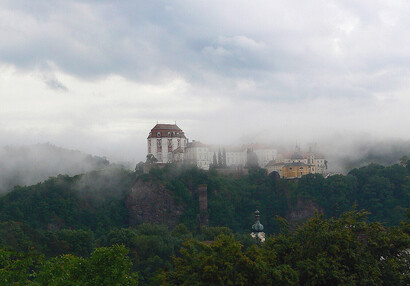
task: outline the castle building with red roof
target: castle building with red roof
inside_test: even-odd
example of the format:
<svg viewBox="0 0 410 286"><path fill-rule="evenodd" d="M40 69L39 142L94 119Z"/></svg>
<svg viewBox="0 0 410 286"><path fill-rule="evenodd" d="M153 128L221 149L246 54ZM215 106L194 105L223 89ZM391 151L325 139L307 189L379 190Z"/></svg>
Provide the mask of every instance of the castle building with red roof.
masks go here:
<svg viewBox="0 0 410 286"><path fill-rule="evenodd" d="M227 146L223 147L217 146L207 145L195 140L189 142L184 133L176 124L156 124L151 130L147 138L147 154L154 157L156 163L170 163L175 162L193 164L200 168L207 170L214 164L218 167L239 168L245 167L247 163L248 150L252 150L255 154L257 158L257 164L261 167L265 167L267 163L274 159L277 153L276 149L271 148L265 145L255 143L238 147Z"/></svg>
<svg viewBox="0 0 410 286"><path fill-rule="evenodd" d="M173 161L173 152L179 150L177 154L185 152L188 142L183 131L175 124L156 124L151 130L149 134L147 139L147 143L148 155L153 155L158 163L169 163Z"/></svg>
<svg viewBox="0 0 410 286"><path fill-rule="evenodd" d="M252 157L252 165L268 169L268 173L277 172L280 177L290 179L298 178L310 173L318 173L325 176L327 173L327 162L323 155L313 152L311 148L305 153L301 152L300 147L296 146L294 153L277 153L277 150L269 146L258 143L249 144L238 147L227 146L223 147L217 146L207 145L195 140L189 142L184 133L176 124L156 124L149 133L147 140L148 157L154 157L156 163L170 163L174 162L191 164L203 169L207 170L213 165L218 168L242 168L248 166Z"/></svg>

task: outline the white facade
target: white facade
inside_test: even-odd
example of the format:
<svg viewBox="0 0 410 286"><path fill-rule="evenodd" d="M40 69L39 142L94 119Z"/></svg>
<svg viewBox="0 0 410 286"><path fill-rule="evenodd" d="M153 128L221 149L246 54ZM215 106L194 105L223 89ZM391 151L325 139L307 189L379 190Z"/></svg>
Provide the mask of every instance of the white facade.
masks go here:
<svg viewBox="0 0 410 286"><path fill-rule="evenodd" d="M276 158L277 154L277 150L275 149L254 149L253 151L255 152L258 158L258 163L260 167L265 167L268 163Z"/></svg>
<svg viewBox="0 0 410 286"><path fill-rule="evenodd" d="M148 155L151 154L155 157L158 163L169 163L173 161L173 157L172 152L179 148L185 149L187 144L187 140L182 130L178 126L171 124L157 124L151 131L147 139L147 143Z"/></svg>
<svg viewBox="0 0 410 286"><path fill-rule="evenodd" d="M233 167L245 167L247 160L247 148L238 149L234 151L232 150L224 151L224 148L212 148L200 142L195 141L188 143L185 154L185 162L193 164L200 168L208 170L213 163L214 154L218 165L226 163L226 167L230 168ZM256 149L255 152L258 158L259 166L265 167L268 162L275 159L277 153L276 149ZM219 162L221 155L223 162ZM226 156L225 161L223 158L224 154Z"/></svg>
<svg viewBox="0 0 410 286"><path fill-rule="evenodd" d="M244 151L230 151L226 152L226 163L228 167L235 166L245 166L247 157L246 150Z"/></svg>
<svg viewBox="0 0 410 286"><path fill-rule="evenodd" d="M147 154L155 157L157 163L183 162L193 164L202 169L208 170L213 163L214 154L215 154L218 165L226 165L226 167L245 167L247 160L247 147L233 149L228 147L226 152L224 148L215 148L204 144L198 141L193 141L189 143L182 130L176 124L156 124L147 137ZM260 167L265 167L270 161L275 159L277 154L276 149L262 148L256 148L252 148L258 159L258 163ZM220 162L219 153L222 155L224 162Z"/></svg>
<svg viewBox="0 0 410 286"><path fill-rule="evenodd" d="M210 165L212 161L212 157L210 157L210 153L208 147L200 142L194 142L188 144L188 146L185 151L185 154L184 161L190 164L193 164L202 169L208 170Z"/></svg>

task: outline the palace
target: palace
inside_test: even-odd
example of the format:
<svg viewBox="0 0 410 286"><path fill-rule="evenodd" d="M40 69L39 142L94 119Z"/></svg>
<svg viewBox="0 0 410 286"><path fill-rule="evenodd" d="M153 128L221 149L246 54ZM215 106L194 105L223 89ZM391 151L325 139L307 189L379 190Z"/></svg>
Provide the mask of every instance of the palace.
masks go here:
<svg viewBox="0 0 410 286"><path fill-rule="evenodd" d="M147 141L148 157L154 157L155 163L183 163L192 164L202 169L208 170L212 165L216 168L232 168L239 169L252 166L258 166L267 169L268 173L277 172L281 178L292 179L297 178L310 173L318 173L324 175L327 173L327 162L322 155L315 153L311 149L306 153L302 153L298 145L292 154L278 153L276 149L270 147L262 144L250 144L237 147L227 146L223 147L204 144L198 141L189 142L184 133L176 124L156 124L151 130L148 136Z"/></svg>
<svg viewBox="0 0 410 286"><path fill-rule="evenodd" d="M266 169L268 170L268 173L277 172L281 178L292 179L299 178L307 174L322 174L324 177L327 173L327 162L323 155L313 152L311 148L305 154L300 151L300 147L296 145L294 153L291 156L281 153L273 160L266 165Z"/></svg>
<svg viewBox="0 0 410 286"><path fill-rule="evenodd" d="M157 163L163 163L182 162L195 165L203 169L208 170L213 164L217 167L242 168L246 166L250 151L257 157L255 164L261 167L265 167L269 162L275 159L277 153L276 149L271 148L260 144L252 144L239 147L218 147L204 144L198 141L189 142L184 133L176 124L156 124L149 134L147 140L148 156L152 155Z"/></svg>
<svg viewBox="0 0 410 286"><path fill-rule="evenodd" d="M156 124L149 134L147 139L148 149L148 155L153 155L158 163L169 163L173 161L173 152L178 150L178 152L184 153L187 146L188 141L183 132L176 124Z"/></svg>

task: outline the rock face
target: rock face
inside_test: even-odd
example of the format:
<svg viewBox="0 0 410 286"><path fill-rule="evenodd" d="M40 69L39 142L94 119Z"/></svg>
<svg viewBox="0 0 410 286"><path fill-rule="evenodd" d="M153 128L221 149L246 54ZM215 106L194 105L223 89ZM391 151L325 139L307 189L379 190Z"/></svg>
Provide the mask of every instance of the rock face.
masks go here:
<svg viewBox="0 0 410 286"><path fill-rule="evenodd" d="M141 180L137 180L130 193L127 197L125 203L129 213L129 225L134 225L142 223L151 223L164 224L173 227L177 225L180 217L183 212L183 207L176 204L170 192L162 185L153 184L152 182L144 182Z"/></svg>
<svg viewBox="0 0 410 286"><path fill-rule="evenodd" d="M313 202L310 200L305 201L300 199L299 198L295 206L291 207L289 211L286 215L286 218L290 224L292 228L301 223L305 221L309 218L314 216L315 212L315 211L322 212L317 204Z"/></svg>

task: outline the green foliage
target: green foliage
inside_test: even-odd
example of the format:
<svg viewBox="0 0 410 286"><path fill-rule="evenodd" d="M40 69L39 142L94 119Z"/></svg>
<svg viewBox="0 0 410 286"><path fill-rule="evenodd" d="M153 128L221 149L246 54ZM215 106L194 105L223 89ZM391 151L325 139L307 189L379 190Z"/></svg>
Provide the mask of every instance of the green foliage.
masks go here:
<svg viewBox="0 0 410 286"><path fill-rule="evenodd" d="M108 246L115 244L122 244L130 249L130 257L133 262L134 266L133 270L139 272L141 283L156 285L151 279L155 278L157 271L162 268L172 267L171 261L171 257L176 254L178 249L182 246L182 242L188 237L192 237L186 226L182 225L177 226L172 233L166 226L149 224L143 224L133 228L112 229L107 236L101 238L98 243L101 245Z"/></svg>
<svg viewBox="0 0 410 286"><path fill-rule="evenodd" d="M92 231L88 230L89 231L79 230L73 230L65 229L57 232L57 236L58 240L62 241L62 253L69 253L80 256L87 256L91 253L94 248L94 235Z"/></svg>
<svg viewBox="0 0 410 286"><path fill-rule="evenodd" d="M95 286L106 285L137 285L138 277L136 273L131 273L131 261L127 256L128 250L123 246L115 245L111 247L104 247L96 249L89 258L83 258L68 254L48 260L43 260L42 256L37 255L30 252L26 254L8 250L0 249L0 285L85 285Z"/></svg>
<svg viewBox="0 0 410 286"><path fill-rule="evenodd" d="M34 279L34 285L97 285L137 285L137 278L136 274L130 274L132 264L127 256L128 250L123 246L115 245L111 247L104 247L96 249L89 258L82 258L69 254L49 260L41 265Z"/></svg>
<svg viewBox="0 0 410 286"><path fill-rule="evenodd" d="M255 266L252 260L243 253L241 245L234 240L232 236L220 235L213 243L209 245L193 240L187 241L181 251L181 257L174 258L174 262L176 271L166 273L163 277L164 285L247 285L247 283L253 275Z"/></svg>
<svg viewBox="0 0 410 286"><path fill-rule="evenodd" d="M33 252L23 253L4 249L0 248L0 285L24 285L28 284L34 275L32 270L34 266L41 262L43 257Z"/></svg>
<svg viewBox="0 0 410 286"><path fill-rule="evenodd" d="M97 171L72 177L60 175L39 184L27 187L15 187L13 191L0 198L0 222L13 221L23 222L33 228L44 229L67 227L78 228L89 228L98 232L103 232L114 226L124 226L127 222L127 213L123 201L134 180L134 174L121 168L112 168L101 171Z"/></svg>
<svg viewBox="0 0 410 286"><path fill-rule="evenodd" d="M262 246L254 245L246 249L237 241L232 236L220 235L210 244L206 244L193 240L186 242L181 250L180 256L174 258L174 269L166 271L161 275L163 285L406 285L410 284L409 275L410 247L409 222L403 222L400 227L386 229L378 223L365 223L366 212L349 212L344 214L338 219L325 219L322 215L318 215L308 220L293 233L287 232L268 238Z"/></svg>
<svg viewBox="0 0 410 286"><path fill-rule="evenodd" d="M247 176L236 177L223 175L214 170L207 172L194 167L169 165L164 168L152 168L149 174L139 174L143 180L166 187L176 202L184 208L178 227L170 231L167 226L144 224L131 228L127 226L128 216L124 204L127 193L135 180L134 173L117 168L71 177L59 176L33 186L16 188L8 194L0 198L0 247L21 251L25 254L4 250L2 266L3 277L21 284L25 281L39 281L40 277L56 281L53 285L64 284L67 279L82 279L91 272L80 272L76 270L78 265L90 265L93 249L121 244L130 249L126 260L133 262L132 271L139 273L140 283L146 285L157 285L165 281L179 285L184 283L170 257L186 258L178 252L184 241L189 240L184 249L190 249L192 259L202 258L207 261L192 264L181 262L186 277L192 271L201 270L200 276L205 280L196 284L216 283L217 279L238 283L266 285L337 284L368 284L405 285L406 277L398 273L408 273L408 254L402 251L409 248L409 222L403 222L409 207L410 187L410 173L408 168L398 165L386 167L374 165L352 170L347 176L337 175L326 178L317 174L304 176L296 182L278 179L267 175L263 168L251 168ZM314 201L324 215L317 216L296 230L285 219L277 220L277 216L286 217L297 207ZM268 239L262 248L249 236L250 228L254 221L253 212L256 208L261 211L261 220L268 234L278 233L280 226L284 227L281 234ZM200 228L198 222L199 209L197 189L200 184L208 184L208 209L210 226ZM381 221L383 225L365 223L363 213L343 214L354 206L371 211L366 221ZM32 248L48 257L62 256L41 264L39 256L33 256ZM219 265L216 260L222 245L234 253L223 252L225 264ZM33 272L39 264L45 272L35 272L38 277L34 280ZM158 276L160 269L167 269L167 276ZM235 274L238 269L258 274L241 273ZM211 244L198 243L195 239L206 242ZM72 273L84 273L77 277ZM213 248L213 241L219 241ZM217 273L226 270L230 273Z"/></svg>

